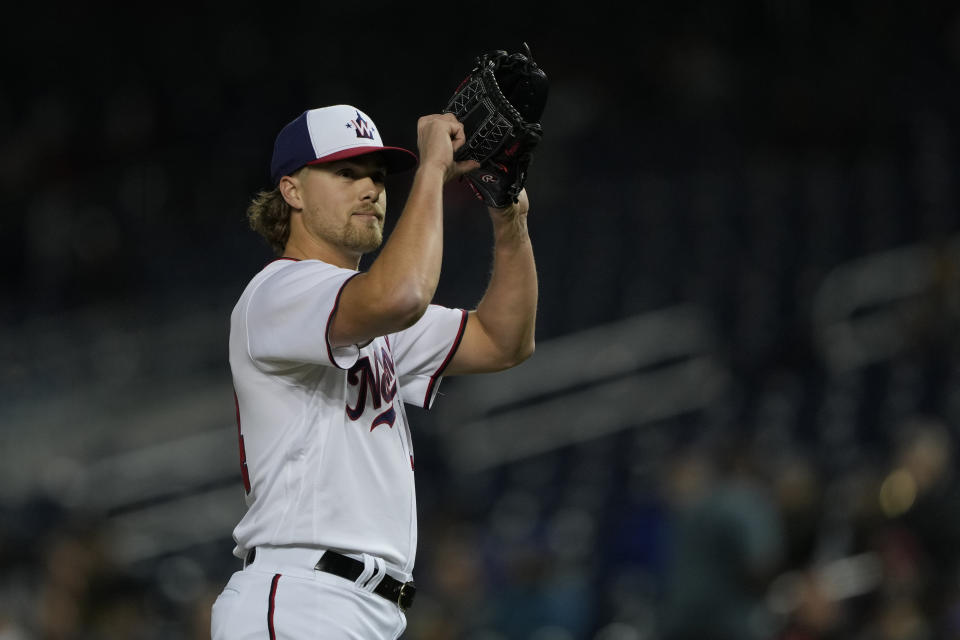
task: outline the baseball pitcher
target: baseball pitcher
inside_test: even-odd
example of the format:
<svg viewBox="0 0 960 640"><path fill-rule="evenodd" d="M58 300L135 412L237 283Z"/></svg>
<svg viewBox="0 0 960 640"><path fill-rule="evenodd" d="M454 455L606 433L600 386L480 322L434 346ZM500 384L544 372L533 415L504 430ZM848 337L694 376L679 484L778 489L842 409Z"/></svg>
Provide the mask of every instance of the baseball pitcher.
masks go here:
<svg viewBox="0 0 960 640"><path fill-rule="evenodd" d="M213 640L331 638L344 639L399 638L406 626L405 612L414 602L413 574L417 540L414 453L404 403L431 408L443 375L493 372L514 366L533 354L538 287L533 252L527 230L529 202L523 182L537 136L522 143L486 144L486 155L456 153L469 141L485 134L468 130L452 109L418 119L418 155L384 144L372 117L355 107L342 104L307 110L286 125L276 137L271 167L273 187L256 195L247 211L250 222L279 256L251 279L232 312L228 354L234 383L242 483L248 508L233 533L243 568L233 574L212 608ZM432 303L442 267L443 184L457 177L484 186L476 195L488 205L494 236L494 267L485 293L474 310L449 309ZM357 271L362 255L381 247L387 207L386 174L415 169L410 192L392 233L367 271ZM481 60L491 74L502 56Z"/></svg>

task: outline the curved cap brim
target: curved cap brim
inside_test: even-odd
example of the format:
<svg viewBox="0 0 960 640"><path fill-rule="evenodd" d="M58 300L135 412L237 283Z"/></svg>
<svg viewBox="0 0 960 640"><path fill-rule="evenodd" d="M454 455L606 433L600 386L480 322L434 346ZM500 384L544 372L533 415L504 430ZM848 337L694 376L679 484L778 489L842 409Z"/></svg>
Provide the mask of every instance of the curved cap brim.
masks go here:
<svg viewBox="0 0 960 640"><path fill-rule="evenodd" d="M364 147L355 147L336 152L317 159L306 164L312 165L336 161L373 153L379 153L385 160L387 172L391 174L405 171L415 168L419 162L417 156L409 150L397 147L381 146L366 146Z"/></svg>

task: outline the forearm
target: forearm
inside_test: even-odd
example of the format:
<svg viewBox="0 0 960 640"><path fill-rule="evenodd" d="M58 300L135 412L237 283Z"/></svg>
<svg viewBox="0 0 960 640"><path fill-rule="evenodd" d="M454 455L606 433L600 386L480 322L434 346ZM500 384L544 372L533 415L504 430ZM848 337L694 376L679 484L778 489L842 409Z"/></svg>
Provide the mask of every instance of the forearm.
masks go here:
<svg viewBox="0 0 960 640"><path fill-rule="evenodd" d="M421 167L415 176L405 207L388 239L376 260L370 266L367 275L382 295L406 301L411 307L422 307L421 312L433 298L439 279L442 261L443 224L442 203L443 172L441 168Z"/></svg>
<svg viewBox="0 0 960 640"><path fill-rule="evenodd" d="M494 212L494 252L492 274L486 291L476 309L476 317L490 341L511 365L523 360L533 353L538 290L538 283L533 249L527 229L527 214L502 219Z"/></svg>

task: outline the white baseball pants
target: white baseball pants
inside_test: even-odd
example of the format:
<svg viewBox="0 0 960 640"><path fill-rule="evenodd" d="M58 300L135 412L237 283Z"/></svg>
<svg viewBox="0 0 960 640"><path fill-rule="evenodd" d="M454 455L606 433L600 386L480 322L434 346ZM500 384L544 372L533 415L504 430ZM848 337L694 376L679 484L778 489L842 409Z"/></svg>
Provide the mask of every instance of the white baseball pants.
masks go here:
<svg viewBox="0 0 960 640"><path fill-rule="evenodd" d="M406 628L406 617L397 605L372 592L385 572L382 560L364 554L365 570L355 582L324 572L312 569L324 552L316 549L274 547L258 547L254 561L242 570L234 573L213 605L211 626L212 640L382 640L397 640Z"/></svg>

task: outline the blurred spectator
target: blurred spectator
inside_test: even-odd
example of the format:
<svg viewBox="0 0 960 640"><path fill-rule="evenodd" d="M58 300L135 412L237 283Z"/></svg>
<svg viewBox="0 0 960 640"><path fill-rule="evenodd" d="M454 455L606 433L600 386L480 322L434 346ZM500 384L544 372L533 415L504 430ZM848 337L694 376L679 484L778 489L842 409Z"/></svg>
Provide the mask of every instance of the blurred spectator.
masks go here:
<svg viewBox="0 0 960 640"><path fill-rule="evenodd" d="M957 605L958 577L960 573L960 489L954 469L955 445L945 424L938 418L929 416L916 416L901 424L896 434L889 472L880 488L879 500L881 508L890 521L878 533L878 544L884 556L888 574L885 589L901 610L908 605L916 611L916 615L929 621L929 633L936 637L957 637L960 630L951 616Z"/></svg>
<svg viewBox="0 0 960 640"><path fill-rule="evenodd" d="M108 569L109 560L101 532L96 521L85 518L66 522L52 531L43 546L44 562L38 596L37 626L40 637L44 640L73 640L87 627L94 585Z"/></svg>
<svg viewBox="0 0 960 640"><path fill-rule="evenodd" d="M683 483L682 501L676 503L675 544L667 572L664 598L663 637L667 640L690 640L708 638L715 640L743 640L772 638L775 622L766 610L765 591L782 563L783 530L774 496L747 450L728 444L715 456L704 450L687 450L678 460L675 472ZM692 486L686 482L692 476L697 481Z"/></svg>
<svg viewBox="0 0 960 640"><path fill-rule="evenodd" d="M816 549L824 504L824 481L820 471L807 455L798 450L792 452L788 458L774 462L773 486L783 527L783 568L798 568L807 566Z"/></svg>

